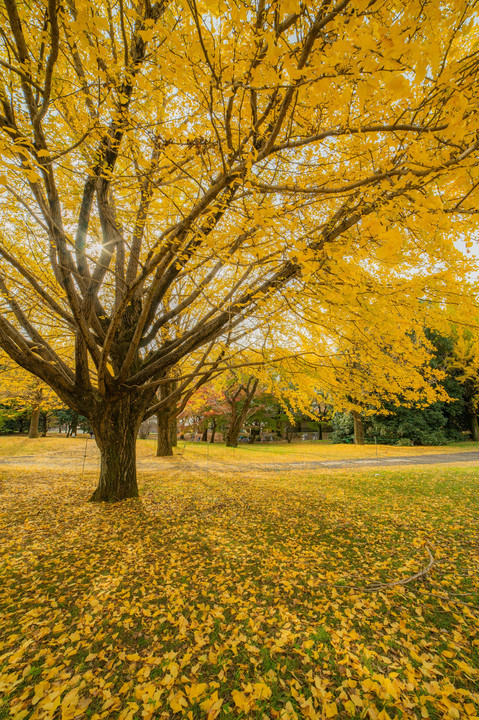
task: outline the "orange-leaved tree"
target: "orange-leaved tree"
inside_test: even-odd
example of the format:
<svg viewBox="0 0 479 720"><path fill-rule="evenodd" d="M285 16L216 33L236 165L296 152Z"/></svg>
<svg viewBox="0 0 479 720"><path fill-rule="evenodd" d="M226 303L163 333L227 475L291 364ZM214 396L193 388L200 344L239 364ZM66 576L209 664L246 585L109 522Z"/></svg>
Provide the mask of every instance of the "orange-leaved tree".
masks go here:
<svg viewBox="0 0 479 720"><path fill-rule="evenodd" d="M188 389L218 370L239 337L254 335L267 319L293 308L312 278L317 289L317 312L327 314L330 292L367 295L381 279L381 262L373 272L371 263L397 255L421 280L418 296L427 297L428 275L444 274L445 290L452 275L452 238L458 224L465 235L474 221L478 172L477 57L473 0L398 0L392 4L376 0L275 0L157 0L94 0L41 0L33 5L22 0L5 0L0 11L0 106L0 154L2 191L0 205L0 345L13 360L51 386L63 401L89 419L101 452L100 479L92 499L113 501L138 495L134 445L141 419L179 400ZM178 376L168 397L157 397L159 387L171 381L171 370L189 362L188 371ZM370 269L367 286L355 281L353 266ZM70 360L64 349L74 344ZM342 276L347 264L348 286Z"/></svg>

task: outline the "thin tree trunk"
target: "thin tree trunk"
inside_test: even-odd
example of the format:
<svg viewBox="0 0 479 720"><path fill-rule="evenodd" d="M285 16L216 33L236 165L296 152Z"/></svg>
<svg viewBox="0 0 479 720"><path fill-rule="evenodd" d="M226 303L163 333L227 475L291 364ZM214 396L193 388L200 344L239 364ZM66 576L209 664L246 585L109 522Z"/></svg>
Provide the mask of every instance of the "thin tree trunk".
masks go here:
<svg viewBox="0 0 479 720"><path fill-rule="evenodd" d="M47 436L48 422L47 412L42 412L40 418L41 416L42 426L42 437L46 437Z"/></svg>
<svg viewBox="0 0 479 720"><path fill-rule="evenodd" d="M172 447L177 447L177 418L176 414L169 416L169 422L170 442Z"/></svg>
<svg viewBox="0 0 479 720"><path fill-rule="evenodd" d="M216 424L216 418L213 418L212 420L211 433L210 440L210 444L212 444L215 442Z"/></svg>
<svg viewBox="0 0 479 720"><path fill-rule="evenodd" d="M141 423L139 430L139 438L142 439L147 439L147 438L149 434L148 423L150 421L145 421Z"/></svg>
<svg viewBox="0 0 479 720"><path fill-rule="evenodd" d="M260 430L256 427L251 429L250 434L249 440L249 444L254 444L255 440L260 436Z"/></svg>
<svg viewBox="0 0 479 720"><path fill-rule="evenodd" d="M28 438L38 438L39 434L38 425L39 425L40 409L38 408L34 408L31 413L29 433Z"/></svg>
<svg viewBox="0 0 479 720"><path fill-rule="evenodd" d="M169 427L170 441L171 447L177 447L177 406L176 402L175 402L168 406L169 423ZM168 394L174 392L177 388L178 383L176 379L173 377L167 387Z"/></svg>
<svg viewBox="0 0 479 720"><path fill-rule="evenodd" d="M363 421L361 415L357 411L353 411L352 413L354 424L354 440L355 444L361 445L365 445L364 438L364 428Z"/></svg>
<svg viewBox="0 0 479 720"><path fill-rule="evenodd" d="M208 424L207 424L203 431L201 439L202 442L207 442L208 437Z"/></svg>
<svg viewBox="0 0 479 720"><path fill-rule="evenodd" d="M157 443L156 456L161 457L168 457L173 455L168 411L168 407L163 409L157 413Z"/></svg>
<svg viewBox="0 0 479 720"><path fill-rule="evenodd" d="M70 425L70 436L76 436L77 434L78 418L78 412L74 411L72 413L72 417Z"/></svg>
<svg viewBox="0 0 479 720"><path fill-rule="evenodd" d="M473 441L478 442L479 440L479 425L477 415L473 410L469 410L469 416L471 428L472 438Z"/></svg>
<svg viewBox="0 0 479 720"><path fill-rule="evenodd" d="M143 413L139 408L132 408L130 398L119 399L113 404L103 404L98 410L95 417L90 420L101 455L101 464L99 482L98 486L91 498L92 501L100 501L113 502L129 498L138 497L138 491L136 469L136 440Z"/></svg>
<svg viewBox="0 0 479 720"><path fill-rule="evenodd" d="M157 438L157 445L156 456L161 457L169 457L173 456L173 447L177 445L177 433L175 407L174 405L168 404L163 407L157 414L157 423L158 427ZM166 400L176 388L176 382L173 378L172 380L160 386L159 397L162 400Z"/></svg>
<svg viewBox="0 0 479 720"><path fill-rule="evenodd" d="M253 400L259 381L257 378L249 388L249 383L248 383L246 395L240 410L239 415L237 409L237 402L229 401L232 409L232 416L226 437L226 447L237 447L238 443L239 435L245 421L249 409Z"/></svg>

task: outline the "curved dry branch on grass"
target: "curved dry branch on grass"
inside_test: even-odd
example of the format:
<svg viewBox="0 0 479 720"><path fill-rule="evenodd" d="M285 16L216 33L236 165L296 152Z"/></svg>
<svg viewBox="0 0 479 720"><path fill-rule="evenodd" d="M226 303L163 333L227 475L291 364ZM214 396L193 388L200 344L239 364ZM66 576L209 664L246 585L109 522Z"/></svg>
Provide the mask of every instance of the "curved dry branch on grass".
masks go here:
<svg viewBox="0 0 479 720"><path fill-rule="evenodd" d="M325 584L324 587L331 587L337 589L357 590L360 591L373 592L392 588L396 586L404 586L408 584L424 577L428 574L436 562L436 561L428 545L425 546L429 556L429 562L425 567L413 575L406 578L392 581L388 583L373 583L364 587L352 585L340 584Z"/></svg>
<svg viewBox="0 0 479 720"><path fill-rule="evenodd" d="M385 589L400 585L400 586L404 586L408 584L424 577L428 574L436 562L428 545L425 546L429 556L429 562L423 569L413 575L406 578L392 581L388 583L375 583L365 587L364 590L373 591Z"/></svg>

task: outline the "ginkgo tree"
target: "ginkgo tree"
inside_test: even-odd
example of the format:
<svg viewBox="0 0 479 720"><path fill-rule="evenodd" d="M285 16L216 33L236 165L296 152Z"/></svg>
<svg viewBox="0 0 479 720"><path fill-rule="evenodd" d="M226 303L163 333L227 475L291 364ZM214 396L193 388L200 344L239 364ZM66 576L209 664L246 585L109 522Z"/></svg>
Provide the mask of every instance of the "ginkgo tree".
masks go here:
<svg viewBox="0 0 479 720"><path fill-rule="evenodd" d="M446 293L460 262L451 240L459 226L465 237L474 225L478 175L477 51L473 0L397 0L388 4L377 0L272 0L138 0L76 0L5 1L0 9L0 53L1 271L0 345L13 360L51 386L63 401L89 419L101 452L100 480L92 499L113 501L138 495L134 445L141 419L178 400L191 387L218 370L237 340L255 332L271 318L292 311L311 279L317 289L317 312L327 314L331 296L372 295L387 266L390 276L417 270L417 297L427 297L429 278L440 278ZM175 390L158 400L158 390L183 363L187 370L175 376ZM368 269L368 283L354 273L354 268Z"/></svg>
<svg viewBox="0 0 479 720"><path fill-rule="evenodd" d="M446 359L446 365L448 369L463 387L465 405L471 433L471 439L475 442L479 441L479 424L478 420L479 398L479 380L478 376L479 366L479 342L477 324L477 318L474 318L474 325L467 327L460 327L457 323L451 327L450 337L452 348L450 355Z"/></svg>
<svg viewBox="0 0 479 720"><path fill-rule="evenodd" d="M30 412L29 438L35 438L39 437L39 420L41 414L58 408L63 404L49 386L42 382L39 378L20 368L7 356L0 352L0 400L4 405L9 406L17 412L21 410ZM44 433L47 428L45 423Z"/></svg>

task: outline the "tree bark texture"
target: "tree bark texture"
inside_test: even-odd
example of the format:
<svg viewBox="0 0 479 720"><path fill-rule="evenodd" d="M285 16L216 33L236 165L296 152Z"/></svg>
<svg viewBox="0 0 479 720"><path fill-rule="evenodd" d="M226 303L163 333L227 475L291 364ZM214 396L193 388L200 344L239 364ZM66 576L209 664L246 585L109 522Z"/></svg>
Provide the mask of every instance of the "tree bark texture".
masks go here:
<svg viewBox="0 0 479 720"><path fill-rule="evenodd" d="M156 456L161 457L168 457L173 455L173 447L177 445L176 438L176 421L175 406L168 402L157 414L157 423L158 427ZM159 400L166 400L171 393L175 391L176 382L173 378L172 380L161 385L159 391Z"/></svg>
<svg viewBox="0 0 479 720"><path fill-rule="evenodd" d="M170 440L172 447L177 447L177 418L176 414L169 417L169 424Z"/></svg>
<svg viewBox="0 0 479 720"><path fill-rule="evenodd" d="M231 421L226 434L226 447L237 447L238 443L239 435L243 424L238 416L235 416Z"/></svg>
<svg viewBox="0 0 479 720"><path fill-rule="evenodd" d="M364 430L363 421L361 415L357 411L353 411L352 415L354 423L354 440L355 444L360 445L365 445L364 436Z"/></svg>
<svg viewBox="0 0 479 720"><path fill-rule="evenodd" d="M101 462L99 484L90 500L95 501L115 502L124 499L138 497L138 491L136 469L136 444L137 436L143 413L137 408L133 408L129 396L111 403L102 404L98 410L95 417L90 420L101 455Z"/></svg>
<svg viewBox="0 0 479 720"><path fill-rule="evenodd" d="M213 418L212 421L211 429L210 444L213 444L215 441L215 436L217 423L216 422L216 418Z"/></svg>
<svg viewBox="0 0 479 720"><path fill-rule="evenodd" d="M478 443L479 439L479 425L477 415L473 410L469 411L469 415L471 430L472 440Z"/></svg>
<svg viewBox="0 0 479 720"><path fill-rule="evenodd" d="M40 408L34 408L31 413L29 433L28 438L39 438L39 431L38 424L39 426Z"/></svg>
<svg viewBox="0 0 479 720"><path fill-rule="evenodd" d="M168 457L173 455L171 439L170 426L168 413L168 409L164 409L157 413L157 445L156 456L161 457Z"/></svg>

